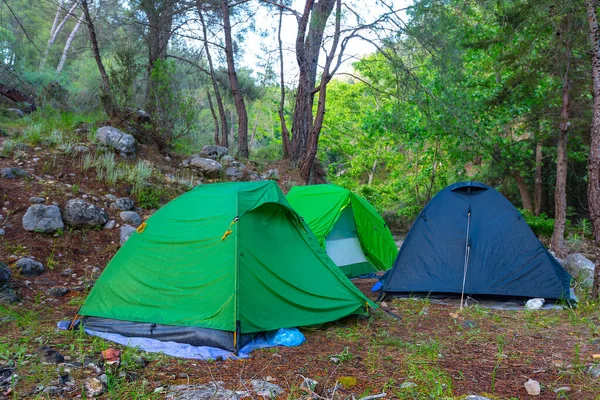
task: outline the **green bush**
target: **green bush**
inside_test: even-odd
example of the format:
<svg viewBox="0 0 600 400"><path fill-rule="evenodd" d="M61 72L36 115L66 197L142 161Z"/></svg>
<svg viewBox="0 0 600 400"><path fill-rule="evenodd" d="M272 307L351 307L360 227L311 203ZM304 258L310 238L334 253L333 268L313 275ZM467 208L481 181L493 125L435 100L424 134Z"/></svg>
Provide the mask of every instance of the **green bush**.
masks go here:
<svg viewBox="0 0 600 400"><path fill-rule="evenodd" d="M544 236L548 237L552 236L554 228L554 219L550 218L544 213L542 213L538 216L536 216L531 212L527 210L519 210L526 221L534 233L538 236Z"/></svg>

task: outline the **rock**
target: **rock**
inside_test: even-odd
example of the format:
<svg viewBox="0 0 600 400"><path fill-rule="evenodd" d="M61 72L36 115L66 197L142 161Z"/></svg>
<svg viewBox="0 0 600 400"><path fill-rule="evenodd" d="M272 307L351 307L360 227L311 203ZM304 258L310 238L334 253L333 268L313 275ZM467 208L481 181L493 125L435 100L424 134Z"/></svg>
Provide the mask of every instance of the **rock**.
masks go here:
<svg viewBox="0 0 600 400"><path fill-rule="evenodd" d="M68 268L64 270L60 273L61 276L66 277L71 276L72 273L73 275L73 270L72 268Z"/></svg>
<svg viewBox="0 0 600 400"><path fill-rule="evenodd" d="M85 381L84 386L86 396L91 398L99 396L103 394L105 390L104 385L99 379L95 378L90 378Z"/></svg>
<svg viewBox="0 0 600 400"><path fill-rule="evenodd" d="M6 233L5 229L1 228L0 229L0 236L4 236Z"/></svg>
<svg viewBox="0 0 600 400"><path fill-rule="evenodd" d="M0 286L8 282L11 277L12 273L11 269L5 264L2 262L0 262Z"/></svg>
<svg viewBox="0 0 600 400"><path fill-rule="evenodd" d="M239 181L243 178L243 174L238 168L231 166L232 167L227 167L225 170L225 175L227 176L228 180L234 182Z"/></svg>
<svg viewBox="0 0 600 400"><path fill-rule="evenodd" d="M0 303L5 303L9 304L18 302L20 300L17 294L7 285L0 285ZM0 325L2 319L0 317Z"/></svg>
<svg viewBox="0 0 600 400"><path fill-rule="evenodd" d="M541 298L535 298L527 301L525 305L525 309L532 310L537 310L541 309L545 302L545 299Z"/></svg>
<svg viewBox="0 0 600 400"><path fill-rule="evenodd" d="M0 388L4 387L5 386L10 386L16 381L17 377L18 376L14 373L16 372L16 368L14 368L2 366L1 368L0 366ZM1 390L0 393L2 392Z"/></svg>
<svg viewBox="0 0 600 400"><path fill-rule="evenodd" d="M22 218L22 225L25 230L46 233L52 233L64 229L64 225L59 207L54 205L37 205L30 206Z"/></svg>
<svg viewBox="0 0 600 400"><path fill-rule="evenodd" d="M262 175L262 178L266 180L278 180L280 179L280 175L278 169L269 169L267 172Z"/></svg>
<svg viewBox="0 0 600 400"><path fill-rule="evenodd" d="M146 123L151 122L151 115L145 111L144 110L138 109L135 114L135 118L138 123Z"/></svg>
<svg viewBox="0 0 600 400"><path fill-rule="evenodd" d="M330 361L334 363L335 364L339 364L341 362L340 358L336 357L330 357Z"/></svg>
<svg viewBox="0 0 600 400"><path fill-rule="evenodd" d="M219 178L222 165L218 162L214 160L200 157L196 155L197 156L193 156L187 160L187 166L195 169L202 173L204 176L210 179L214 179Z"/></svg>
<svg viewBox="0 0 600 400"><path fill-rule="evenodd" d="M137 229L129 225L122 225L120 228L120 244L123 245L136 230Z"/></svg>
<svg viewBox="0 0 600 400"><path fill-rule="evenodd" d="M219 381L201 385L178 385L169 387L166 399L171 400L201 400L218 399L239 400L246 397L250 397L250 393L246 391L233 391L225 388L223 382Z"/></svg>
<svg viewBox="0 0 600 400"><path fill-rule="evenodd" d="M53 297L59 298L64 296L70 292L71 291L67 288L63 287L53 287L48 290L48 294Z"/></svg>
<svg viewBox="0 0 600 400"><path fill-rule="evenodd" d="M141 217L135 212L133 211L124 211L119 214L119 215L122 221L126 223L131 225L136 228L140 225L141 225L142 221Z"/></svg>
<svg viewBox="0 0 600 400"><path fill-rule="evenodd" d="M565 258L563 266L570 273L573 278L577 279L581 279L584 285L589 286L593 285L594 267L595 267L594 263L585 257L580 253L574 253Z"/></svg>
<svg viewBox="0 0 600 400"><path fill-rule="evenodd" d="M37 276L42 274L46 270L43 264L30 258L21 258L14 264L20 274L24 276Z"/></svg>
<svg viewBox="0 0 600 400"><path fill-rule="evenodd" d="M60 394L60 389L56 386L46 386L41 392L50 396L59 396Z"/></svg>
<svg viewBox="0 0 600 400"><path fill-rule="evenodd" d="M91 228L103 226L108 220L108 215L105 210L101 208L86 202L80 199L73 199L68 201L65 210L65 221L71 226L76 228L85 227L89 227Z"/></svg>
<svg viewBox="0 0 600 400"><path fill-rule="evenodd" d="M524 385L525 388L528 394L532 396L536 396L540 395L541 391L540 385L538 381L533 380L529 379Z"/></svg>
<svg viewBox="0 0 600 400"><path fill-rule="evenodd" d="M103 229L108 229L106 230L114 229L116 225L116 221L114 220L109 220L103 227Z"/></svg>
<svg viewBox="0 0 600 400"><path fill-rule="evenodd" d="M110 201L116 201L117 199L118 198L114 195L109 193L110 194L106 194L105 193L104 198Z"/></svg>
<svg viewBox="0 0 600 400"><path fill-rule="evenodd" d="M571 387L567 386L563 386L556 389L554 389L554 392L558 394L559 393L563 393L568 392L572 390Z"/></svg>
<svg viewBox="0 0 600 400"><path fill-rule="evenodd" d="M89 152L89 148L86 146L81 145L79 146L74 146L72 150L75 153L85 153Z"/></svg>
<svg viewBox="0 0 600 400"><path fill-rule="evenodd" d="M475 321L470 320L466 320L462 322L461 325L464 329L473 329L478 327L480 325Z"/></svg>
<svg viewBox="0 0 600 400"><path fill-rule="evenodd" d="M134 207L134 201L128 198L119 198L109 205L111 209L116 209L124 211L128 211L133 209Z"/></svg>
<svg viewBox="0 0 600 400"><path fill-rule="evenodd" d="M15 108L9 108L5 110L9 113L10 113L19 118L23 118L25 115L22 110Z"/></svg>
<svg viewBox="0 0 600 400"><path fill-rule="evenodd" d="M315 380L309 378L303 377L303 381L300 387L302 389L307 389L311 391L314 391L319 382Z"/></svg>
<svg viewBox="0 0 600 400"><path fill-rule="evenodd" d="M234 157L227 155L226 155L221 158L221 163L226 166L228 166L232 165L235 161Z"/></svg>
<svg viewBox="0 0 600 400"><path fill-rule="evenodd" d="M417 387L417 384L414 382L406 381L408 382L403 382L400 386L401 389L404 389Z"/></svg>
<svg viewBox="0 0 600 400"><path fill-rule="evenodd" d="M45 203L46 199L42 197L32 196L34 197L30 197L29 200L30 203L38 204Z"/></svg>
<svg viewBox="0 0 600 400"><path fill-rule="evenodd" d="M490 400L492 399L483 396L475 395L469 395L465 397L464 400Z"/></svg>
<svg viewBox="0 0 600 400"><path fill-rule="evenodd" d="M110 126L100 127L96 132L96 138L100 143L109 147L120 153L127 155L133 155L136 151L136 143L134 137Z"/></svg>
<svg viewBox="0 0 600 400"><path fill-rule="evenodd" d="M24 170L20 168L12 167L9 167L5 168L0 168L0 177L8 179L17 179L15 178L21 177L30 178L31 174Z"/></svg>
<svg viewBox="0 0 600 400"><path fill-rule="evenodd" d="M37 354L40 359L41 363L52 364L59 364L65 361L64 357L61 353L54 349L48 346L42 346L37 350Z"/></svg>
<svg viewBox="0 0 600 400"><path fill-rule="evenodd" d="M277 398L284 393L284 390L279 386L275 384L262 380L256 379L252 379L250 382L252 387L252 391L254 391L256 395L266 398Z"/></svg>
<svg viewBox="0 0 600 400"><path fill-rule="evenodd" d="M600 362L599 364L593 365L589 368L588 373L592 378L596 379L600 378Z"/></svg>
<svg viewBox="0 0 600 400"><path fill-rule="evenodd" d="M199 155L200 157L207 158L215 160L221 160L223 156L227 155L228 151L228 148L220 146L210 145L204 145Z"/></svg>
<svg viewBox="0 0 600 400"><path fill-rule="evenodd" d="M259 181L263 180L260 175L259 175L256 173L250 173L249 178L250 181Z"/></svg>

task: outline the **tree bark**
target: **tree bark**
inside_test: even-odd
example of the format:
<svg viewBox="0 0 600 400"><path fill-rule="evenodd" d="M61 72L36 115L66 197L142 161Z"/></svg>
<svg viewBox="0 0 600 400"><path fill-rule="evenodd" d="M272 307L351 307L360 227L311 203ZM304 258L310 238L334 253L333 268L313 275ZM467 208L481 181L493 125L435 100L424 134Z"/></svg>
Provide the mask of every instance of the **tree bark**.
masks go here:
<svg viewBox="0 0 600 400"><path fill-rule="evenodd" d="M225 43L225 50L228 73L229 81L238 119L238 155L244 158L248 158L249 154L248 143L248 117L242 93L239 84L235 67L233 47L232 31L230 19L230 13L228 0L221 0L221 7L223 20Z"/></svg>
<svg viewBox="0 0 600 400"><path fill-rule="evenodd" d="M209 90L207 90L207 95L209 106L215 127L214 141L216 146L221 146L220 142L219 121L214 108L211 96Z"/></svg>
<svg viewBox="0 0 600 400"><path fill-rule="evenodd" d="M564 40L564 54L566 71L563 76L562 105L560 114L561 120L557 148L557 168L555 190L555 214L554 231L551 242L551 246L554 252L560 257L565 256L564 240L567 206L566 192L567 176L567 132L569 127L570 107L570 91L571 83L569 78L571 59L571 41L569 37L570 25L570 15L567 15L563 23L563 27L561 35L565 35Z"/></svg>
<svg viewBox="0 0 600 400"><path fill-rule="evenodd" d="M522 207L526 210L533 212L533 206L530 195L528 186L527 184L519 172L513 172L512 175L516 182L518 187L522 202Z"/></svg>
<svg viewBox="0 0 600 400"><path fill-rule="evenodd" d="M117 118L120 113L113 97L109 78L104 66L102 60L98 44L93 20L90 14L88 4L88 0L81 0L81 5L88 29L93 52L101 78L101 82L100 86L102 94L101 94L100 99L104 109L108 116L112 118Z"/></svg>
<svg viewBox="0 0 600 400"><path fill-rule="evenodd" d="M82 21L84 17L83 13L79 17L75 26L69 36L65 44L62 55L56 70L56 75L60 74L65 64L70 49L75 36L81 25Z"/></svg>
<svg viewBox="0 0 600 400"><path fill-rule="evenodd" d="M159 60L166 60L167 56L168 44L172 34L172 26L174 15L175 0L167 0L163 1L151 0L141 0L140 7L145 14L148 21L148 63L147 67L148 77L146 89L146 99L148 111L152 114L153 108L152 102L153 90L153 81L150 77L155 63Z"/></svg>
<svg viewBox="0 0 600 400"><path fill-rule="evenodd" d="M292 154L291 150L290 135L286 124L284 111L285 99L285 89L284 66L281 32L283 11L283 8L280 8L278 30L278 41L280 61L280 103L278 112L281 126L281 130L283 153L283 159L286 160L290 159Z"/></svg>
<svg viewBox="0 0 600 400"><path fill-rule="evenodd" d="M202 4L201 0L197 0L196 3L198 16L201 23L203 32L204 46L209 66L209 71L217 105L221 122L221 127L222 137L220 141L220 146L229 147L228 138L228 124L227 117L220 92L218 85L208 42L208 37L206 25L203 16Z"/></svg>
<svg viewBox="0 0 600 400"><path fill-rule="evenodd" d="M539 216L540 214L543 200L542 195L543 190L542 185L542 171L543 151L543 147L541 142L536 143L536 161L535 165L534 186L534 215Z"/></svg>
<svg viewBox="0 0 600 400"><path fill-rule="evenodd" d="M316 76L318 61L326 23L333 10L336 0L317 0L316 5L313 0L306 0L304 11L299 21L296 42L296 57L299 69L299 79L296 97L296 103L294 111L292 129L292 165L296 166L311 158L310 154L309 136L313 129L316 122L313 118L314 89L316 82ZM306 170L306 165L300 168ZM321 111L324 111L324 103Z"/></svg>
<svg viewBox="0 0 600 400"><path fill-rule="evenodd" d="M592 221L595 242L596 260L594 279L592 294L594 298L600 297L600 33L598 25L597 16L598 2L595 0L586 0L587 17L589 26L589 35L592 46L591 62L592 66L593 94L594 98L593 109L593 117L591 131L591 144L588 165L588 200L590 217Z"/></svg>

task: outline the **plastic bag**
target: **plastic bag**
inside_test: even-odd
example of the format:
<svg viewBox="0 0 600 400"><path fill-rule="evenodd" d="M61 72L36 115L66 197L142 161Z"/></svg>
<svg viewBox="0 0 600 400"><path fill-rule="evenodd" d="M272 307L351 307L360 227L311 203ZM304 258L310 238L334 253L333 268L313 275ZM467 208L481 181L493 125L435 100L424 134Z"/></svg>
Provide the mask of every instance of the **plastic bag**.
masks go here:
<svg viewBox="0 0 600 400"><path fill-rule="evenodd" d="M298 329L294 328L282 328L276 331L267 332L266 337L268 342L273 345L278 345L290 347L299 346L306 340L304 336Z"/></svg>

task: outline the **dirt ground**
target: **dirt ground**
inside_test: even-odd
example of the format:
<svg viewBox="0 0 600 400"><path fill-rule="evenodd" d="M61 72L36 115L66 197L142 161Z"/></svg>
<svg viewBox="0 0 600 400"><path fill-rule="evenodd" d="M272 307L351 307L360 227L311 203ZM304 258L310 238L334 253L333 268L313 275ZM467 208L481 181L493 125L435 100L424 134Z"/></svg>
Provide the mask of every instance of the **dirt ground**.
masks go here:
<svg viewBox="0 0 600 400"><path fill-rule="evenodd" d="M30 196L41 195L61 205L71 198L84 195L95 204L102 205L102 196L112 188L97 183L92 172L84 173L78 167L79 160L59 157L48 151L30 151L20 166L15 159L0 159L0 167L22 167L43 179L0 179L0 204L4 218L0 223L7 231L0 239L0 260L12 266L17 257L33 256L45 264L48 270L40 277L22 277L14 272L11 285L23 301L10 305L0 304L0 370L16 368L17 379L13 386L3 386L0 398L48 398L57 396L41 392L47 386L60 386L59 379L67 374L76 382L61 394L68 398L81 398L85 380L101 374L92 367L81 368L42 364L34 353L42 345L52 346L71 360L98 359L102 350L115 346L123 350L121 367L104 371L109 376L108 389L102 398L163 398L165 394L154 390L171 385L222 381L228 389L241 389L249 378L266 379L286 390L282 398L307 398L307 393L300 388L304 377L319 381L314 391L322 398L331 398L335 389L335 399L349 399L384 393L386 398L415 399L459 398L474 394L500 399L529 399L523 384L530 378L539 381L543 390L538 399L600 399L600 378L593 379L587 370L600 360L600 314L597 303L589 301L585 293L578 293L582 301L577 309L529 311L520 310L502 311L475 306L459 312L456 306L434 304L428 300L390 299L385 301L389 314L377 308L367 317L354 317L322 326L301 329L307 340L299 347L266 349L253 352L250 359L235 361L204 361L180 359L144 353L145 365L136 362L139 352L76 332L59 331L55 327L57 321L75 316L98 272L93 272L95 266L101 271L119 247L119 230L67 230L60 235L45 235L23 231L20 222ZM353 281L368 297L377 298L370 290L375 279ZM48 294L49 289L57 286L69 288L70 293L56 299ZM112 192L119 197L127 195L127 187L114 187Z"/></svg>

